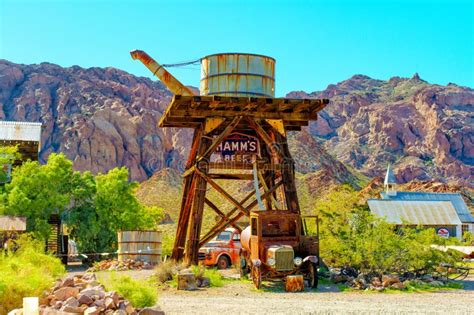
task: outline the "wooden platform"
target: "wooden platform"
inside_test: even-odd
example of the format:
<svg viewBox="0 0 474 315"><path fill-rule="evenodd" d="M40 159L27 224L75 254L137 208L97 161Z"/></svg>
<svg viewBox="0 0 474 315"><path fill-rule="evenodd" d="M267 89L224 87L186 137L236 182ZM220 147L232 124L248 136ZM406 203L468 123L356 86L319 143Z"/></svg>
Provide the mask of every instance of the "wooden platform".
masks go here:
<svg viewBox="0 0 474 315"><path fill-rule="evenodd" d="M329 103L329 99L300 99L278 98L229 97L219 96L187 96L175 95L160 121L159 126L164 127L198 128L207 118L218 117L226 117L245 116L257 119L275 119L282 120L286 130L300 130L302 126L308 125L308 121L317 119L317 113L321 110Z"/></svg>

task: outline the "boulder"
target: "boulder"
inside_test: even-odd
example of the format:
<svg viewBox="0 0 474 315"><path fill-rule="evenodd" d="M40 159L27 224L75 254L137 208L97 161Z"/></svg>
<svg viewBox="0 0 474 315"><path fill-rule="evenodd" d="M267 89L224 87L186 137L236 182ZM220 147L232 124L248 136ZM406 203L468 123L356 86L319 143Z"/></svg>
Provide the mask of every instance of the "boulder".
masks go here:
<svg viewBox="0 0 474 315"><path fill-rule="evenodd" d="M62 282L60 286L63 287L74 287L75 283L74 281L74 277L68 277L66 278L62 281Z"/></svg>
<svg viewBox="0 0 474 315"><path fill-rule="evenodd" d="M126 311L121 309L118 309L114 311L113 315L127 315L127 312Z"/></svg>
<svg viewBox="0 0 474 315"><path fill-rule="evenodd" d="M65 306L78 307L80 304L76 298L72 296L70 297L65 301L63 305Z"/></svg>
<svg viewBox="0 0 474 315"><path fill-rule="evenodd" d="M105 307L107 309L113 309L117 306L116 305L114 302L113 298L108 296L109 297L106 297L104 301Z"/></svg>
<svg viewBox="0 0 474 315"><path fill-rule="evenodd" d="M82 295L86 295L92 298L93 296L97 296L100 298L101 298L105 297L105 293L101 290L100 289L96 289L96 287L92 288L90 288L82 290L81 293Z"/></svg>
<svg viewBox="0 0 474 315"><path fill-rule="evenodd" d="M88 282L97 280L96 275L92 273L86 273L82 275L81 279L84 281Z"/></svg>
<svg viewBox="0 0 474 315"><path fill-rule="evenodd" d="M75 287L62 287L54 292L53 294L55 299L60 301L64 301L70 297L74 297L78 295L79 291L79 289Z"/></svg>
<svg viewBox="0 0 474 315"><path fill-rule="evenodd" d="M106 297L108 297L112 298L113 301L116 306L119 304L119 298L120 298L117 292L113 291L111 291L106 293Z"/></svg>
<svg viewBox="0 0 474 315"><path fill-rule="evenodd" d="M92 298L89 296L85 294L80 293L77 297L78 302L81 304L91 305L94 302Z"/></svg>
<svg viewBox="0 0 474 315"><path fill-rule="evenodd" d="M120 302L119 308L125 310L127 314L131 314L135 312L135 310L131 303L128 301L122 301L124 302Z"/></svg>
<svg viewBox="0 0 474 315"><path fill-rule="evenodd" d="M397 283L393 283L390 287L394 289L400 290L405 289L405 285L401 282L395 282Z"/></svg>
<svg viewBox="0 0 474 315"><path fill-rule="evenodd" d="M382 287L382 283L379 277L374 277L371 282L372 286L377 287Z"/></svg>
<svg viewBox="0 0 474 315"><path fill-rule="evenodd" d="M153 307L147 307L140 310L139 315L164 315L165 313L157 306Z"/></svg>
<svg viewBox="0 0 474 315"><path fill-rule="evenodd" d="M84 315L99 315L100 313L100 311L97 306L91 306L93 307L89 307L84 311Z"/></svg>
<svg viewBox="0 0 474 315"><path fill-rule="evenodd" d="M382 283L383 287L388 287L393 284L401 281L397 275L383 275L382 278Z"/></svg>
<svg viewBox="0 0 474 315"><path fill-rule="evenodd" d="M80 307L76 307L64 305L60 310L60 311L73 314L83 314L84 312L84 310Z"/></svg>

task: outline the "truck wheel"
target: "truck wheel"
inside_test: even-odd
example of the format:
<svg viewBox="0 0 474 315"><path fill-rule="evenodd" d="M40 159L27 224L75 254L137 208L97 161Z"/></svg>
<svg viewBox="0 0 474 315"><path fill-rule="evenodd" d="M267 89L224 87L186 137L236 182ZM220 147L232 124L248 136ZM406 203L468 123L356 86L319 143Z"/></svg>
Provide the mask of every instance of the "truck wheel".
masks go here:
<svg viewBox="0 0 474 315"><path fill-rule="evenodd" d="M260 266L252 266L251 272L252 280L253 283L256 288L256 289L260 289L261 285L262 278Z"/></svg>
<svg viewBox="0 0 474 315"><path fill-rule="evenodd" d="M221 255L223 256L220 256L217 262L217 265L218 269L228 269L230 266L230 262L227 256Z"/></svg>
<svg viewBox="0 0 474 315"><path fill-rule="evenodd" d="M317 288L318 284L318 273L317 264L310 262L308 268L309 286L309 287L313 288Z"/></svg>

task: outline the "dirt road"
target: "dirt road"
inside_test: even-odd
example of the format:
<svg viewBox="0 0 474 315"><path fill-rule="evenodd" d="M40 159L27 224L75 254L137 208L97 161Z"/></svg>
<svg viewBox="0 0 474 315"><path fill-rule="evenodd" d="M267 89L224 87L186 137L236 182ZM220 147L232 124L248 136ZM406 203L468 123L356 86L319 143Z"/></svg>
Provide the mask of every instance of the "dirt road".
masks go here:
<svg viewBox="0 0 474 315"><path fill-rule="evenodd" d="M171 289L160 293L159 304L166 314L303 314L452 314L474 314L474 291L464 290L430 293L398 293L394 294L368 293L357 293L335 292L337 288L330 286L323 286L319 292L290 293L278 292L255 292L249 284L236 282L229 284L222 288L216 288L193 292L178 291Z"/></svg>

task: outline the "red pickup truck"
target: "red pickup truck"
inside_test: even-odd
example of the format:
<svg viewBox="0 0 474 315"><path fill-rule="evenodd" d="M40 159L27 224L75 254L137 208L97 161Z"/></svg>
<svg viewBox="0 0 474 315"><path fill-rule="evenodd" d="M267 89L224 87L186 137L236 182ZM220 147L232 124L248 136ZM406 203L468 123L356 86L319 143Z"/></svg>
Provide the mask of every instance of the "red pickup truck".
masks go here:
<svg viewBox="0 0 474 315"><path fill-rule="evenodd" d="M238 264L240 259L240 253L242 248L240 240L240 232L233 228L227 228L212 240L204 245L199 251L198 256L200 263L201 263L207 266L217 266L218 269L226 269L235 264Z"/></svg>

